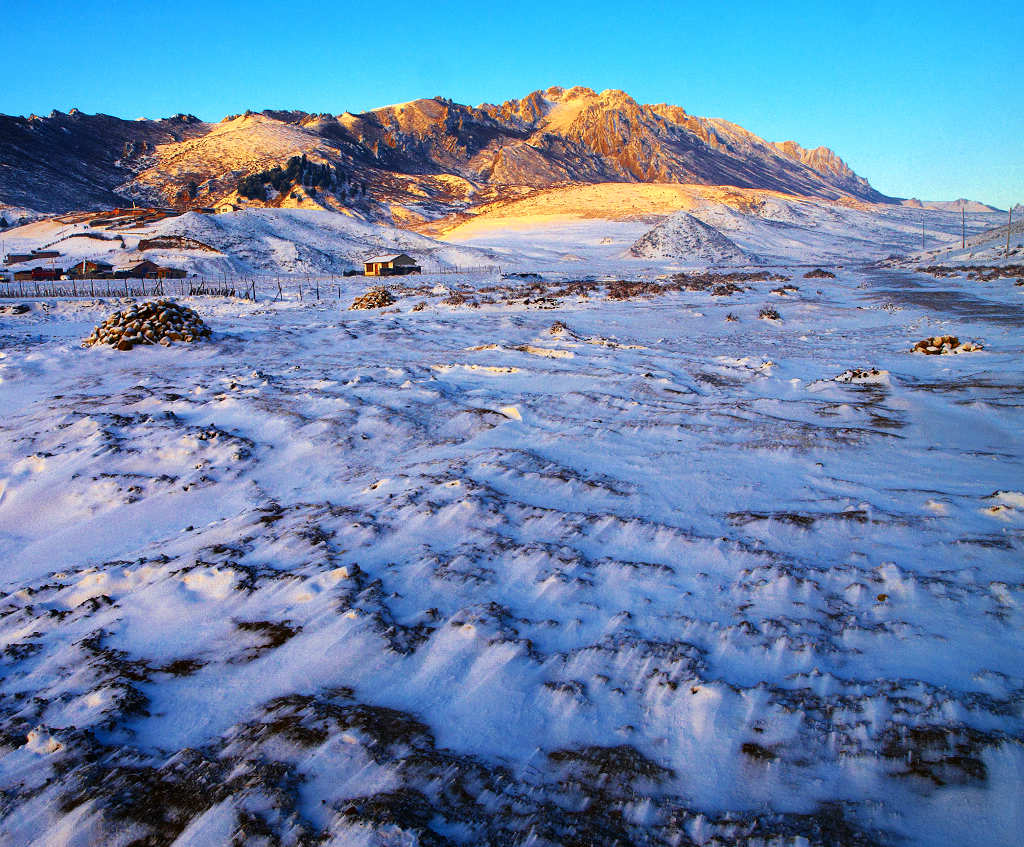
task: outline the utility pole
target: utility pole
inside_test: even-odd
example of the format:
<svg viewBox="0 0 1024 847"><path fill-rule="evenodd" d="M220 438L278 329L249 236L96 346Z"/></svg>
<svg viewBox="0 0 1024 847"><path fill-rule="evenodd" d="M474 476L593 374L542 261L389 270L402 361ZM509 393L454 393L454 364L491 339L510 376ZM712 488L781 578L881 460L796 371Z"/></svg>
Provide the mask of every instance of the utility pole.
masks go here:
<svg viewBox="0 0 1024 847"><path fill-rule="evenodd" d="M1010 245L1010 231L1012 223L1012 214L1013 208L1011 204L1008 214L1007 236L1006 243L1006 256L1009 257Z"/></svg>
<svg viewBox="0 0 1024 847"><path fill-rule="evenodd" d="M922 253L925 249L925 222L922 216L922 236L921 234L922 240Z"/></svg>
<svg viewBox="0 0 1024 847"><path fill-rule="evenodd" d="M965 213L964 206L965 205L961 204L962 220L962 249L965 249L966 245L965 238Z"/></svg>

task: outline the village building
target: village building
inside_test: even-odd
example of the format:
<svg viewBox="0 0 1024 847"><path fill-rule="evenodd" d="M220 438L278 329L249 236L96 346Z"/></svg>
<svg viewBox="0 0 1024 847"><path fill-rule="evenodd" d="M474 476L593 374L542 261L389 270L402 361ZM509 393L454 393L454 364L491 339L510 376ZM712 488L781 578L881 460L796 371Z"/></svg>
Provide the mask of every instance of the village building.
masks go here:
<svg viewBox="0 0 1024 847"><path fill-rule="evenodd" d="M79 278L108 278L112 275L113 269L113 265L109 263L97 260L84 260L71 266L67 272L68 276Z"/></svg>
<svg viewBox="0 0 1024 847"><path fill-rule="evenodd" d="M23 263L29 261L50 259L58 257L62 254L58 251L33 251L27 254L7 254L4 259L4 263L8 265Z"/></svg>
<svg viewBox="0 0 1024 847"><path fill-rule="evenodd" d="M180 279L185 278L187 274L185 270L161 266L150 260L143 260L132 264L118 267L113 274L115 278L128 279Z"/></svg>
<svg viewBox="0 0 1024 847"><path fill-rule="evenodd" d="M364 261L364 276L386 276L401 275L421 272L421 268L414 259L406 254L398 254L373 257Z"/></svg>
<svg viewBox="0 0 1024 847"><path fill-rule="evenodd" d="M41 267L37 267L29 270L18 271L14 273L14 281L55 281L60 279L64 272L62 268Z"/></svg>
<svg viewBox="0 0 1024 847"><path fill-rule="evenodd" d="M164 279L183 279L187 277L187 271L183 269L166 267L161 267L157 277Z"/></svg>

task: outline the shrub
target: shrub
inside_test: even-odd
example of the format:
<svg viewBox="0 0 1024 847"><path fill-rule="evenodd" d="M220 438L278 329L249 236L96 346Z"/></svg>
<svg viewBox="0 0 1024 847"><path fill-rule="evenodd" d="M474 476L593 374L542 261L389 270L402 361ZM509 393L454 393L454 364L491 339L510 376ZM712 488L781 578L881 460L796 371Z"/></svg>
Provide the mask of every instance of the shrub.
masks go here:
<svg viewBox="0 0 1024 847"><path fill-rule="evenodd" d="M283 194L298 185L315 189L327 188L343 183L345 176L329 163L318 164L309 162L305 154L290 157L283 168L279 165L267 170L249 175L239 181L237 189L241 196L262 201L266 199L266 185Z"/></svg>

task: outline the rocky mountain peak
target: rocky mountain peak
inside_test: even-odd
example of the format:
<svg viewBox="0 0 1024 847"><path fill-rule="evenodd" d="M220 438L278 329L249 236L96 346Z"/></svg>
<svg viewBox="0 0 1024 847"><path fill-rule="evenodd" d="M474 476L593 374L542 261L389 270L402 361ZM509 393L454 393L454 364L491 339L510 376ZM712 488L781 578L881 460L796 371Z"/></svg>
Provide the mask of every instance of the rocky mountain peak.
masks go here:
<svg viewBox="0 0 1024 847"><path fill-rule="evenodd" d="M282 200L350 210L367 217L430 219L462 209L475 198L492 200L554 185L614 182L689 183L763 189L835 200L848 197L872 201L886 200L829 148L806 149L792 140L773 144L729 121L692 116L681 105L640 103L623 90L552 86L497 105L467 106L443 97L422 98L361 113L313 114L298 110L268 109L227 116L214 125L182 113L160 121L125 121L111 116L55 113L46 118L0 117L0 156L7 166L0 174L0 202L43 211L64 211L96 204L116 205L128 199L175 206L228 208ZM332 169L318 175L321 185L260 192L254 182L300 155ZM248 197L239 198L234 191L243 179L251 183ZM38 162L61 162L52 172Z"/></svg>

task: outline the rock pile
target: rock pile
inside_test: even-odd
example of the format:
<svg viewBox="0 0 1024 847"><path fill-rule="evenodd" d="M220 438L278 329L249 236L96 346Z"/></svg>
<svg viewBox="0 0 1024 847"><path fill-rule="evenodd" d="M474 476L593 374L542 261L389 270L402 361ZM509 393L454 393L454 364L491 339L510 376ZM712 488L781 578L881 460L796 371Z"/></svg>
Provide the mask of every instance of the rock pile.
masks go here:
<svg viewBox="0 0 1024 847"><path fill-rule="evenodd" d="M350 310L361 310L381 308L394 304L396 301L388 289L384 287L377 287L356 298L350 307Z"/></svg>
<svg viewBox="0 0 1024 847"><path fill-rule="evenodd" d="M192 309L169 300L162 300L134 304L128 309L116 313L97 326L89 336L83 340L83 346L89 347L98 344L110 345L119 350L131 350L134 345L142 344L170 346L174 342L192 343L209 337L211 332L199 315Z"/></svg>
<svg viewBox="0 0 1024 847"><path fill-rule="evenodd" d="M804 279L835 279L835 274L820 268L817 268L804 274Z"/></svg>
<svg viewBox="0 0 1024 847"><path fill-rule="evenodd" d="M857 368L849 369L834 377L834 381L846 384L852 383L856 384L873 383L881 383L888 382L888 371L872 367L867 369Z"/></svg>
<svg viewBox="0 0 1024 847"><path fill-rule="evenodd" d="M956 336L946 335L926 338L919 341L912 347L912 352L918 352L930 355L955 354L963 352L973 352L982 350L983 346L978 343L966 342L961 344Z"/></svg>

